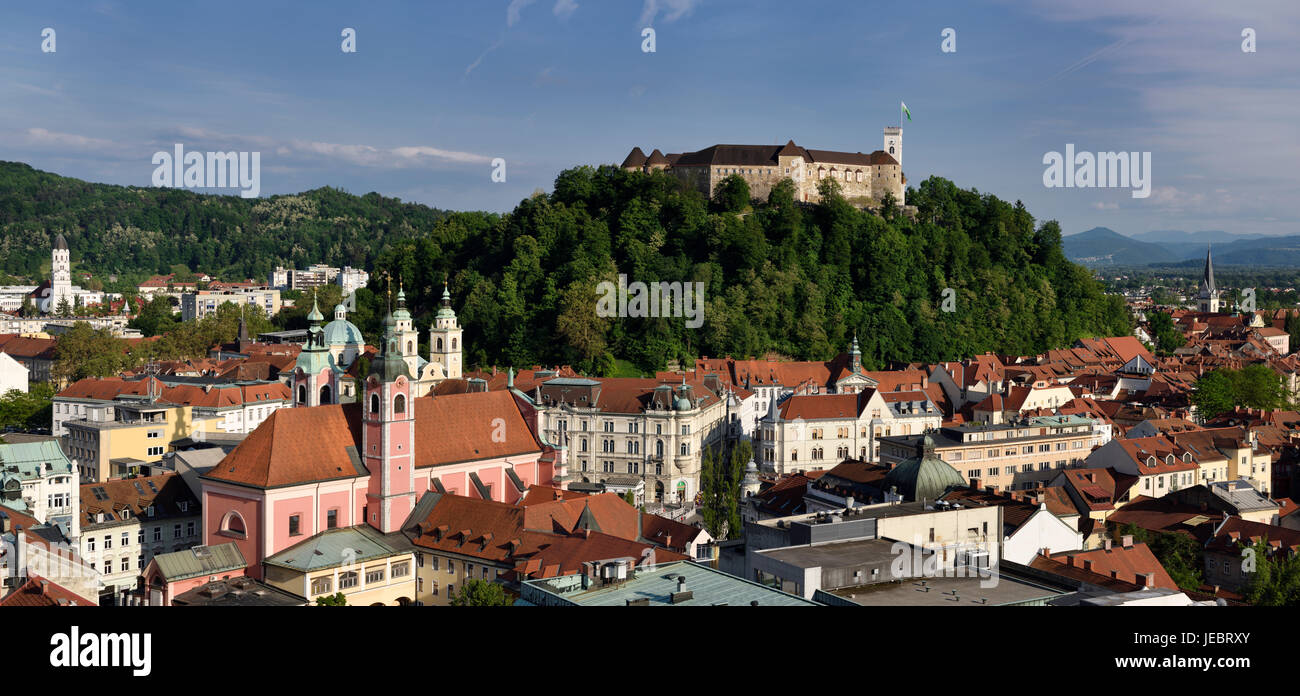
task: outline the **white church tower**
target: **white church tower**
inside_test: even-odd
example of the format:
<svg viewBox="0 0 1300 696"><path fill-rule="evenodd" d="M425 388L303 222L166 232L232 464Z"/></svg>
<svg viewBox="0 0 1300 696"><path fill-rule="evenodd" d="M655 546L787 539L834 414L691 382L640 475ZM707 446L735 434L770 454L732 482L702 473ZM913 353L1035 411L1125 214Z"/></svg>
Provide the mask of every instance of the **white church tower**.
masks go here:
<svg viewBox="0 0 1300 696"><path fill-rule="evenodd" d="M442 305L436 315L430 338L430 362L442 365L446 379L460 379L462 375L462 330L458 323L455 312L451 307L451 299L446 284L441 299Z"/></svg>
<svg viewBox="0 0 1300 696"><path fill-rule="evenodd" d="M51 287L49 295L50 301L48 312L53 313L57 312L61 302L66 299L70 309L73 305L74 301L72 289L70 262L70 251L65 237L60 233L56 238L53 246L52 257Z"/></svg>

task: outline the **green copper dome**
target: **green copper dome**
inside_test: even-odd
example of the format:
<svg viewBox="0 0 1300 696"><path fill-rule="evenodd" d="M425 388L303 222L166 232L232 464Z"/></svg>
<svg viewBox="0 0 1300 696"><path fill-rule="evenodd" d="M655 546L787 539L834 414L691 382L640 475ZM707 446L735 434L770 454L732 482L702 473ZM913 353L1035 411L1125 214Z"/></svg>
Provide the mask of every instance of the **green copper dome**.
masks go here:
<svg viewBox="0 0 1300 696"><path fill-rule="evenodd" d="M405 299L404 289L399 288L399 292L397 296L397 308L393 313L394 318L397 319L407 320L411 319L411 314L407 309L405 304L406 298Z"/></svg>
<svg viewBox="0 0 1300 696"><path fill-rule="evenodd" d="M951 486L966 486L966 481L962 474L935 454L935 443L928 433L918 440L916 455L900 463L886 475L881 485L886 492L894 489L907 501L936 500Z"/></svg>
<svg viewBox="0 0 1300 696"><path fill-rule="evenodd" d="M325 340L326 345L363 345L364 341L360 330L353 324L345 319L335 319L324 326Z"/></svg>

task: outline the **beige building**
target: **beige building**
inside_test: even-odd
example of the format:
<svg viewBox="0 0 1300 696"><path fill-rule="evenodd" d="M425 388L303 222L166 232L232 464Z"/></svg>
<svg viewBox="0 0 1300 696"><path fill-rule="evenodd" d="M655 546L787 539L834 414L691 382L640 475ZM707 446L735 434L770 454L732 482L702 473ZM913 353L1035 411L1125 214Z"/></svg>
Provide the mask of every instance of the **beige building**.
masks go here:
<svg viewBox="0 0 1300 696"><path fill-rule="evenodd" d="M215 416L201 416L190 407L148 402L131 404L118 404L116 408L117 421L76 420L63 422L67 432L64 448L78 470L82 483L100 482L141 472L141 466L159 462L175 440L219 431L220 418Z"/></svg>
<svg viewBox="0 0 1300 696"><path fill-rule="evenodd" d="M315 535L264 560L264 581L269 585L314 602L319 598L342 592L349 606L413 606L416 597L415 560L413 552L391 546L382 534L365 524L356 526L330 529Z"/></svg>
<svg viewBox="0 0 1300 696"><path fill-rule="evenodd" d="M879 461L881 438L913 435L940 427L943 414L923 390L883 392L868 388L861 392L845 394L793 395L781 402L773 417L763 421L760 442L761 457L765 467L779 474L797 471L832 468L845 459L854 458L866 461Z"/></svg>
<svg viewBox="0 0 1300 696"><path fill-rule="evenodd" d="M843 196L852 202L875 205L891 193L898 206L904 205L906 181L901 169L901 127L888 127L884 129L883 148L869 154L806 149L789 140L786 145L715 145L696 152L663 155L657 148L647 157L639 147L633 149L621 166L628 171L664 171L688 183L711 198L718 184L728 176L740 175L749 186L751 197L765 200L776 183L789 178L795 185L797 201L814 202L819 201L818 184L829 178L840 185Z"/></svg>
<svg viewBox="0 0 1300 696"><path fill-rule="evenodd" d="M260 307L268 318L278 314L281 308L280 290L275 289L241 289L237 290L202 290L185 293L181 297L182 319L187 321L202 318L214 313L223 304L229 302L238 305L247 305Z"/></svg>
<svg viewBox="0 0 1300 696"><path fill-rule="evenodd" d="M954 427L945 427L933 434L936 454L966 477L1005 490L1023 490L1044 486L1062 469L1081 466L1101 437L1094 420L1077 416L1053 416L1032 418L1000 425L967 424ZM914 456L918 434L910 437L885 437L881 439L880 460L885 463L896 464Z"/></svg>
<svg viewBox="0 0 1300 696"><path fill-rule="evenodd" d="M538 425L546 441L561 447L556 477L567 485L578 483L604 483L607 490L617 491L642 489L647 502L679 503L692 500L698 491L702 449L722 443L727 431L726 401L700 381L671 384L652 379L626 378L555 378L538 385L532 397L538 410Z"/></svg>

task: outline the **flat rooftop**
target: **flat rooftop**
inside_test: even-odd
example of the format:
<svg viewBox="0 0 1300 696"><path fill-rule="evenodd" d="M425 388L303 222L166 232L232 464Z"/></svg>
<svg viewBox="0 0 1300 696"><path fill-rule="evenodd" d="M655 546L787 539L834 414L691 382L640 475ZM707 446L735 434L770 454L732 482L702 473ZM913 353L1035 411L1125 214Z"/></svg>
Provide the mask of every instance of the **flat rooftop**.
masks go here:
<svg viewBox="0 0 1300 696"><path fill-rule="evenodd" d="M718 605L747 606L754 602L761 606L819 606L819 603L691 562L683 561L658 566L653 570L639 570L629 580L592 589L581 589L581 577L575 575L532 581L526 583L580 606L626 606L629 601L646 600L648 606L705 606ZM670 596L678 591L678 579L681 575L687 577L684 589L693 594L691 598L673 603ZM580 589L563 589L575 586Z"/></svg>
<svg viewBox="0 0 1300 696"><path fill-rule="evenodd" d="M880 562L890 562L898 556L892 550L895 542L879 539L866 539L841 542L825 543L807 546L795 546L757 551L756 553L771 558L802 568L827 567L845 567Z"/></svg>
<svg viewBox="0 0 1300 696"><path fill-rule="evenodd" d="M1004 574L996 577L996 584L986 588L980 583L990 583L994 578L968 577L943 577L917 578L896 582L888 582L837 589L829 593L861 606L993 606L1017 604L1040 600L1044 602L1066 595L1064 591L1011 578Z"/></svg>

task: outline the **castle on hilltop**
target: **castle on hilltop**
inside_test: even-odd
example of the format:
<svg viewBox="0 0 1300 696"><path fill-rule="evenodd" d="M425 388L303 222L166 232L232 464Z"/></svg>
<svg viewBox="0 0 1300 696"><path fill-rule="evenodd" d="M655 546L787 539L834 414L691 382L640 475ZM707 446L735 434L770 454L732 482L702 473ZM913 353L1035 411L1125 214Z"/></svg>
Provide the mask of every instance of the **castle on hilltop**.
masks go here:
<svg viewBox="0 0 1300 696"><path fill-rule="evenodd" d="M879 203L890 193L900 207L905 205L906 179L901 169L901 151L902 129L898 127L885 127L883 148L869 154L807 149L797 145L791 140L784 145L716 145L694 152L664 154L656 148L648 157L638 146L634 148L621 165L624 170L649 172L657 170L672 174L710 197L722 179L733 174L742 176L749 186L752 197L765 199L775 184L788 177L795 184L797 201L814 202L819 201L818 184L824 179L834 179L839 183L846 199L867 199Z"/></svg>

